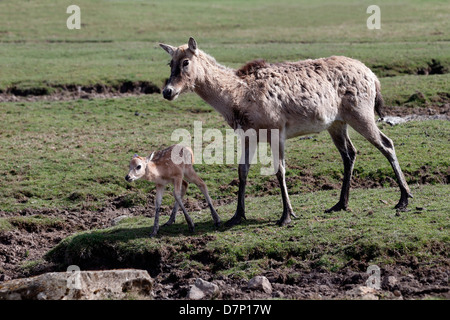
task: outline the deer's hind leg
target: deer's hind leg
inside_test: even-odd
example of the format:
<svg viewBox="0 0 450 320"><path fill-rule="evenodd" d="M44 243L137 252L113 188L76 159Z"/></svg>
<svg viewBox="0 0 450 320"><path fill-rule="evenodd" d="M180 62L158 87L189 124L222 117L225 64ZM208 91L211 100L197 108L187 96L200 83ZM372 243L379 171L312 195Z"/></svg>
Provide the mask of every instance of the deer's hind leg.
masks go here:
<svg viewBox="0 0 450 320"><path fill-rule="evenodd" d="M275 157L276 153L274 148L278 148L278 159L274 159L276 164L278 162L278 168L276 174L280 187L283 205L283 212L280 218L277 222L277 225L282 226L288 225L291 221L291 217L296 218L290 201L285 178L286 169L285 158L285 143L284 132L280 132L278 141L271 142L272 153Z"/></svg>
<svg viewBox="0 0 450 320"><path fill-rule="evenodd" d="M347 124L340 121L336 121L328 130L329 133L333 141L340 153L343 161L344 167L344 175L342 187L339 202L331 208L325 211L327 213L343 210L347 210L348 204L350 185L354 164L356 157L356 150L353 145L348 135L347 128Z"/></svg>
<svg viewBox="0 0 450 320"><path fill-rule="evenodd" d="M364 116L360 116L359 118L351 117L345 121L377 148L387 158L393 169L397 179L401 193L401 196L399 201L395 208L402 211L406 210L408 203L408 198L412 197L410 190L399 164L395 151L394 145L391 139L386 136L385 134L380 131L376 124L372 114Z"/></svg>
<svg viewBox="0 0 450 320"><path fill-rule="evenodd" d="M185 178L191 182L197 185L203 194L206 200L211 212L211 215L214 221L215 227L219 227L221 223L221 220L213 205L206 185L204 181L197 175L192 166L187 167L185 173Z"/></svg>
<svg viewBox="0 0 450 320"><path fill-rule="evenodd" d="M187 212L182 202L182 190L183 180L182 178L178 178L174 180L174 196L176 201L181 208L185 217L190 232L194 232L194 224L191 218Z"/></svg>
<svg viewBox="0 0 450 320"><path fill-rule="evenodd" d="M172 225L175 221L176 219L176 215L179 208L178 202L175 200L171 215L168 221L163 225L161 226L163 227ZM185 195L188 187L188 182L184 180L182 181L181 192L181 198L182 200ZM174 198L175 196L175 190L174 192Z"/></svg>

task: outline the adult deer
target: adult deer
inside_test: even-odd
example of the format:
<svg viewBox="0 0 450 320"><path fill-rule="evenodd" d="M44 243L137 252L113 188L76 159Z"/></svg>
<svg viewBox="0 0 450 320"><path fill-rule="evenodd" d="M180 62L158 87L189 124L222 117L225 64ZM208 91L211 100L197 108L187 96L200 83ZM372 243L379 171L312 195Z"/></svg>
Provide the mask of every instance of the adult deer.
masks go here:
<svg viewBox="0 0 450 320"><path fill-rule="evenodd" d="M327 130L340 153L344 163L344 175L340 198L337 204L325 212L332 212L347 209L351 176L355 160L356 151L347 133L348 124L380 150L389 161L395 173L401 192L401 197L395 208L403 210L407 207L410 191L397 159L392 141L378 129L374 116L374 110L381 114L383 100L380 91L380 83L372 71L359 61L347 57L335 56L313 60L269 64L262 60L251 61L237 71L218 64L214 58L199 49L195 40L190 37L188 44L176 47L165 44L159 44L172 58L170 62L171 72L170 77L163 91L164 98L170 100L177 98L180 93L191 90L195 92L221 114L232 128L245 130L254 129L258 133L259 129L278 130L279 141L269 141L272 147L278 146L278 168L276 175L280 185L283 204L283 213L277 224L282 225L289 224L294 215L288 194L285 179L285 159L284 148L286 139ZM244 160L239 163L239 187L237 209L234 215L226 224L230 226L240 223L245 216L245 187L251 159L254 152L251 145L245 144Z"/></svg>

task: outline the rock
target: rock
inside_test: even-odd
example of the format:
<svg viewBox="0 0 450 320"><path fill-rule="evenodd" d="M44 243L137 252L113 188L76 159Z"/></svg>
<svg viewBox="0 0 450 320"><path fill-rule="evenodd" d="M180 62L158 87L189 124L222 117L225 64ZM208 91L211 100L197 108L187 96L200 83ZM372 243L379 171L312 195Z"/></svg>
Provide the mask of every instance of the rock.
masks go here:
<svg viewBox="0 0 450 320"><path fill-rule="evenodd" d="M393 294L397 297L401 297L402 295L400 291L398 290L394 290Z"/></svg>
<svg viewBox="0 0 450 320"><path fill-rule="evenodd" d="M122 269L120 270L90 271L62 272L57 272L47 273L33 277L8 281L0 284L0 300L91 300L114 299L125 299L128 297L147 299L151 298L152 280L146 270Z"/></svg>
<svg viewBox="0 0 450 320"><path fill-rule="evenodd" d="M378 120L384 122L392 126L400 124L406 122L406 121L404 118L396 116L386 116Z"/></svg>
<svg viewBox="0 0 450 320"><path fill-rule="evenodd" d="M205 293L200 289L194 285L193 285L189 291L188 295L188 299L193 300L200 300L204 298L205 297Z"/></svg>
<svg viewBox="0 0 450 320"><path fill-rule="evenodd" d="M398 281L396 277L394 276L388 276L383 279L383 288L388 288L386 289L393 291L391 290L395 289L398 283Z"/></svg>
<svg viewBox="0 0 450 320"><path fill-rule="evenodd" d="M403 117L393 116L386 116L376 121L381 122L383 122L388 124L392 126L402 124L411 121L416 121L437 120L450 120L449 116L444 114L432 115L424 115L410 114L412 115L407 115Z"/></svg>
<svg viewBox="0 0 450 320"><path fill-rule="evenodd" d="M271 294L272 292L272 286L267 278L263 276L255 276L255 277L251 279L248 283L248 288L254 290L261 290L268 294Z"/></svg>
<svg viewBox="0 0 450 320"><path fill-rule="evenodd" d="M370 287L364 286L358 286L348 291L347 290L346 294L349 298L353 299L366 300L377 300L379 299L377 295L376 296L377 290L375 289Z"/></svg>
<svg viewBox="0 0 450 320"><path fill-rule="evenodd" d="M281 291L277 291L274 293L274 297L279 298L284 298L285 296L283 292Z"/></svg>
<svg viewBox="0 0 450 320"><path fill-rule="evenodd" d="M200 278L197 278L194 285L191 288L188 294L188 298L192 300L200 300L205 298L208 299L213 299L218 297L220 293L219 288L216 284L206 281Z"/></svg>
<svg viewBox="0 0 450 320"><path fill-rule="evenodd" d="M47 296L44 292L40 292L37 296L37 300L47 300Z"/></svg>
<svg viewBox="0 0 450 320"><path fill-rule="evenodd" d="M119 224L119 222L126 218L128 218L131 216L127 215L123 215L119 216L113 219L111 223L112 226L115 226Z"/></svg>

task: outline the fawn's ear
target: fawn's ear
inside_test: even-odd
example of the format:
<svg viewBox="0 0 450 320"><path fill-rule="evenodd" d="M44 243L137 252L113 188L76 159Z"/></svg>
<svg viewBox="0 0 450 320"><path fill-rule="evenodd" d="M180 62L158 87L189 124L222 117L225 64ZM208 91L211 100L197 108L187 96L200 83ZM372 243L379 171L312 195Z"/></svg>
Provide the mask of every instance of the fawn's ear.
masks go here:
<svg viewBox="0 0 450 320"><path fill-rule="evenodd" d="M198 47L196 42L194 38L190 37L188 43L189 50L195 55L197 55L198 51Z"/></svg>
<svg viewBox="0 0 450 320"><path fill-rule="evenodd" d="M146 157L146 161L147 163L153 159L154 155L155 152L152 152L152 154Z"/></svg>
<svg viewBox="0 0 450 320"><path fill-rule="evenodd" d="M173 56L174 53L176 49L175 47L165 44L159 43L160 47L164 49L169 55Z"/></svg>

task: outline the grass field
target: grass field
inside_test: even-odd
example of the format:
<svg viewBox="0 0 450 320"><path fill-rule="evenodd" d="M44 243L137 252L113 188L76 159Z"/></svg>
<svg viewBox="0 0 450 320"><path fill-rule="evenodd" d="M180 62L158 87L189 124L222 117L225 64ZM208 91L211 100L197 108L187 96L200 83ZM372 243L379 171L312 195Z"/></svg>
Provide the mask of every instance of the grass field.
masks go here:
<svg viewBox="0 0 450 320"><path fill-rule="evenodd" d="M35 2L17 1L0 3L0 42L1 66L0 89L5 90L9 87L44 87L49 85L107 83L123 79L134 80L150 80L160 86L168 75L166 54L157 44L163 42L178 45L186 42L189 36L194 36L201 47L225 65L236 67L251 59L262 58L272 62L338 55L345 55L359 59L373 69L380 77L416 73L419 68L426 68L434 58L448 71L450 65L448 32L450 25L448 17L449 6L446 1L381 1L382 25L381 30L369 30L366 26L368 1L321 1L313 4L307 1L248 1L244 3L232 1L219 2L187 1L79 1L82 24L81 30L67 30L66 19L70 16L64 12L71 1L44 1ZM434 85L426 91L432 95L437 91L448 92L449 74L444 74L439 81L434 79L435 75L428 77ZM401 94L408 97L414 93L414 80L405 79ZM387 95L387 102L395 101ZM444 83L445 87L440 86L435 82Z"/></svg>
<svg viewBox="0 0 450 320"><path fill-rule="evenodd" d="M50 93L65 85L110 85L124 81L150 81L160 87L169 75L168 55L158 46L159 42L180 46L194 35L200 47L226 66L237 67L251 59L263 58L271 62L343 55L361 60L378 75L386 105L410 108L442 108L450 102L450 4L446 1L379 1L382 22L380 30L368 30L366 26L368 1L137 1L76 1L81 10L81 30L67 30L66 25L68 1L0 1L0 95L9 95L12 88L39 90ZM164 256L180 268L201 268L222 274L248 278L276 264L280 268L296 267L306 269L320 267L335 272L353 260L394 265L412 257L427 264L448 265L450 128L449 121L422 121L392 127L381 122L378 127L394 141L399 161L415 196L407 213L397 214L392 208L400 198L392 168L382 154L353 130L349 133L358 151L350 200L351 211L328 215L322 213L338 200L343 167L340 156L326 132L308 137L289 140L287 144L287 183L293 206L299 217L288 229L274 226L281 213L281 199L276 177L259 175L259 164L251 168L247 190L247 221L235 228L214 230L207 211L192 212L198 229L194 235L187 234L187 227L181 216L173 227L162 229L157 239L148 238L154 219L146 217L125 219L116 227L75 234L64 240L48 254L47 258L62 264L79 264L90 268L89 262L103 260L103 265L153 268L130 258ZM124 179L130 158L135 152L143 155L172 144L171 133L181 127L193 133L194 121L202 121L203 129L218 128L223 134L228 127L220 115L195 95L189 93L170 103L157 94L116 98L46 101L39 99L0 103L0 212L8 212L8 217L0 218L0 234L25 225L59 225L62 221L39 215L21 218L19 212L25 209L38 210L43 208L99 210L119 198L129 207L145 207L153 198L155 186L142 180L129 185ZM207 184L212 198L218 205L219 214L224 221L234 214L237 189L237 165L199 163L194 167ZM191 185L186 196L203 202L198 189ZM173 201L168 191L163 200L165 213ZM204 148L211 142L204 139Z"/></svg>
<svg viewBox="0 0 450 320"><path fill-rule="evenodd" d="M399 256L407 252L427 260L429 254L428 249L435 243L445 247L448 243L448 173L450 154L448 146L449 126L445 121L409 122L402 126L383 126L382 130L397 142L397 153L415 197L411 202L414 213L407 213L398 219L393 208L399 196L390 164L376 149L355 132L351 130L351 137L359 152L354 171L354 179L359 187L384 187L375 189L360 189L351 193L350 206L352 211L334 216L324 215L323 211L337 202L342 170L340 156L326 133L313 136L309 139L289 140L287 147L287 179L295 211L302 216L293 226L280 233L274 223L281 213L278 185L274 176L260 176L259 171L260 165L252 166L249 178L247 212L250 220L241 226L223 232L215 232L206 211L194 215L198 231L192 236L188 234L183 219L179 216L177 225L161 231L161 239L151 240L145 236L151 231L152 218L125 220L117 234L116 228L75 236L54 249L66 263L87 263L75 257L82 256L89 260L91 256L90 247L117 246L117 259L122 260L136 250L152 255L169 246L176 253L184 240L170 240L214 235L217 239L209 250L214 253L212 267L245 274L246 270L255 273L267 262L263 254L281 249L279 258L291 255L295 261L304 259L306 253L291 252L300 239L308 242L296 249L309 251L318 244L309 240L307 225L313 223L318 229L314 235L321 244L325 240L329 244L307 259L314 265L318 263L335 270L366 249L380 231L379 224L385 228L377 242L371 262L390 262L391 248ZM4 183L0 189L3 210L15 211L27 208L73 208L98 210L117 197L125 197L128 206L144 207L154 197L154 186L144 180L129 184L124 179L130 157L135 153L145 154L170 144L170 134L184 122L192 133L194 121L203 120L204 129L219 127L225 130L222 118L202 104L184 109L168 104L159 96L152 95L147 97L67 102L35 102L31 104L15 103L2 104L2 113L6 115L6 125L2 129L1 164ZM213 200L233 201L236 191L237 165L220 165L198 164L196 169L206 182ZM347 235L347 228L335 228L333 223L362 226L354 235L364 243L353 256L333 246L345 239L350 249L354 239ZM230 219L235 207L234 203L217 208L223 220ZM203 201L201 193L194 185L188 189L188 197ZM403 240L417 237L419 231L421 243L405 242L399 254L397 248ZM168 191L163 202L167 213L174 200ZM397 241L384 243L382 239L389 239L400 228L403 233ZM206 248L193 247L186 253L187 257L194 256ZM13 228L10 219L4 219L0 224L6 230ZM180 98L184 105L192 104L193 95ZM261 236L268 227L276 237ZM255 249L261 251L258 259L251 258ZM241 247L241 239L246 233L249 237ZM420 219L421 228L410 228L418 223L415 219ZM416 155L430 154L434 157L424 158ZM285 242L290 238L296 238L295 243ZM191 261L177 256L176 261ZM32 224L43 221L38 219L28 222ZM331 225L323 225L321 221L330 221ZM430 237L429 228L437 232ZM7 155L16 161L8 161Z"/></svg>
<svg viewBox="0 0 450 320"><path fill-rule="evenodd" d="M148 192L154 193L154 186L146 181L138 181L132 184L127 183L124 178L127 173L129 161L134 152L145 156L153 150L161 149L179 141L171 141L171 133L178 128L185 128L194 136L194 121L202 121L204 132L209 128L220 128L225 140L227 127L220 115L191 95L183 97L174 104L164 101L160 95L118 99L84 100L62 102L0 103L0 108L4 121L1 131L0 170L4 182L0 187L1 209L10 211L31 207L82 207L99 208L112 199L122 195L130 196L131 204L146 205ZM410 183L427 183L436 184L447 183L450 154L448 143L450 128L446 121L409 122L402 126L380 125L385 133L395 141L399 160ZM299 138L287 141L287 179L290 193L300 193L332 187L339 188L343 168L340 156L327 133L322 133L305 139ZM395 176L388 162L381 153L352 129L351 138L359 151L354 171L354 179L358 186L395 186ZM196 164L196 169L206 182L214 199L234 199L238 186L231 182L237 178L237 164ZM278 194L278 184L275 176L260 175L261 164L251 167L248 190L249 195ZM188 188L188 195L203 199L195 186ZM213 143L205 138L203 142L203 148ZM166 194L165 203L171 203L171 194ZM425 159L420 154L434 154Z"/></svg>
<svg viewBox="0 0 450 320"><path fill-rule="evenodd" d="M66 265L76 264L88 269L99 263L116 267L133 259L139 267L151 269L164 258L162 262L176 264L183 268L199 268L216 271L220 274L239 276L249 279L265 270L275 261L278 267L285 268L296 266L306 270L320 267L333 271L339 270L352 260L361 261L382 265L409 261L413 256L420 264L439 265L449 248L448 201L437 202L435 198L445 198L449 191L448 186L423 186L412 189L419 199L414 204L417 208L406 214L397 215L391 208L398 193L393 188L354 191L353 210L331 216L323 213L324 209L334 204L332 198L336 196L336 191L316 192L293 196L292 204L301 213L290 228L279 228L275 223L281 200L276 196L250 199L248 206L248 220L234 228L215 231L209 213L205 210L193 216L198 230L193 234L188 233L186 222L180 217L175 225L161 229L160 239L148 239L153 223L151 218L130 218L122 220L117 227L78 234L64 240L48 254L48 258ZM218 212L223 215L234 210L234 204L221 207Z"/></svg>

